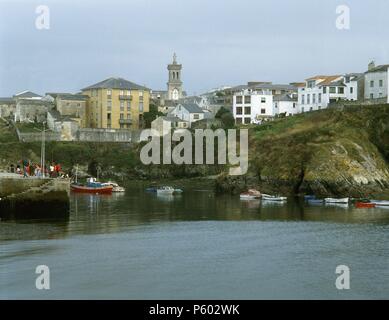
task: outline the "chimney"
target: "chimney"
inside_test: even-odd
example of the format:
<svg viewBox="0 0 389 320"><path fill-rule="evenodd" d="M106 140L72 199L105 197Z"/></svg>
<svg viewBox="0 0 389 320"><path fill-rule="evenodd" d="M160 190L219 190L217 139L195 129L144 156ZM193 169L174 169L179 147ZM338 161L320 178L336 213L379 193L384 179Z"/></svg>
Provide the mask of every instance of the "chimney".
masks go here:
<svg viewBox="0 0 389 320"><path fill-rule="evenodd" d="M371 61L368 66L368 71L370 71L375 68L375 62L373 61Z"/></svg>

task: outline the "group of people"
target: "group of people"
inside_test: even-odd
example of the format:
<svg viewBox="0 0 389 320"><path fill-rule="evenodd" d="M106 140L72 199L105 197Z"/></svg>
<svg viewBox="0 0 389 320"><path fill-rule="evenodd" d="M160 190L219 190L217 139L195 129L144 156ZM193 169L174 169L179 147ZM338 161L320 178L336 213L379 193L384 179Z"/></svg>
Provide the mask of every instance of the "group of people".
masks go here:
<svg viewBox="0 0 389 320"><path fill-rule="evenodd" d="M25 177L35 176L36 177L41 177L43 176L52 178L63 177L68 177L68 175L62 172L61 166L59 163L53 162L51 164L47 164L43 169L41 164L35 163L29 160L21 160L16 164L16 168L14 164L10 164L10 172L19 174Z"/></svg>

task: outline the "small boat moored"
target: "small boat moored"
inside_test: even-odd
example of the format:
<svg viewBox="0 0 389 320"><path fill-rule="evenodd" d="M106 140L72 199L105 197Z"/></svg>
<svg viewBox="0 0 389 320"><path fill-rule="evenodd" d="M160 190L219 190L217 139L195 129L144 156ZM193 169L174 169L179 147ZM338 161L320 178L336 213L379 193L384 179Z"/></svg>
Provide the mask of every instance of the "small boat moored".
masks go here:
<svg viewBox="0 0 389 320"><path fill-rule="evenodd" d="M104 183L101 184L104 186L112 186L112 192L125 192L125 188L122 187L117 184L117 183L109 181L110 182Z"/></svg>
<svg viewBox="0 0 389 320"><path fill-rule="evenodd" d="M376 206L376 204L375 203L367 202L356 202L355 204L356 208L375 208Z"/></svg>
<svg viewBox="0 0 389 320"><path fill-rule="evenodd" d="M326 198L324 199L325 203L336 204L348 204L349 202L349 198Z"/></svg>
<svg viewBox="0 0 389 320"><path fill-rule="evenodd" d="M164 186L157 188L156 192L158 193L156 194L163 195L172 195L174 193L175 189L169 186Z"/></svg>
<svg viewBox="0 0 389 320"><path fill-rule="evenodd" d="M287 201L287 197L275 196L264 194L262 196L262 200L269 201L281 202L285 202Z"/></svg>
<svg viewBox="0 0 389 320"><path fill-rule="evenodd" d="M86 185L81 184L76 182L71 184L70 187L73 192L83 193L104 194L111 194L113 189L112 185L104 185L103 183L97 182L95 178L90 178L89 180L88 178Z"/></svg>
<svg viewBox="0 0 389 320"><path fill-rule="evenodd" d="M309 199L307 200L308 204L315 205L322 205L324 202L324 200L320 199Z"/></svg>
<svg viewBox="0 0 389 320"><path fill-rule="evenodd" d="M240 199L243 200L254 200L258 199L258 197L247 192L245 193L240 194Z"/></svg>
<svg viewBox="0 0 389 320"><path fill-rule="evenodd" d="M248 191L240 194L240 199L245 200L253 200L258 199L262 196L261 195L260 191L253 189L249 189Z"/></svg>
<svg viewBox="0 0 389 320"><path fill-rule="evenodd" d="M372 203L376 205L377 206L381 206L379 207L385 206L389 206L389 201L383 200L371 200L370 203Z"/></svg>

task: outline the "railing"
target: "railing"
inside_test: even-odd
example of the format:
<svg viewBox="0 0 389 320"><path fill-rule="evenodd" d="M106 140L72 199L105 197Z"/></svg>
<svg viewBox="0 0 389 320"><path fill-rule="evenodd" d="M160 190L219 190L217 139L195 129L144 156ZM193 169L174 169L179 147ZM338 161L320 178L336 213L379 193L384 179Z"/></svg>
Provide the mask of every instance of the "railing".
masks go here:
<svg viewBox="0 0 389 320"><path fill-rule="evenodd" d="M119 95L119 100L130 100L131 102L132 98L132 95Z"/></svg>
<svg viewBox="0 0 389 320"><path fill-rule="evenodd" d="M119 124L131 124L132 123L132 119L119 119Z"/></svg>

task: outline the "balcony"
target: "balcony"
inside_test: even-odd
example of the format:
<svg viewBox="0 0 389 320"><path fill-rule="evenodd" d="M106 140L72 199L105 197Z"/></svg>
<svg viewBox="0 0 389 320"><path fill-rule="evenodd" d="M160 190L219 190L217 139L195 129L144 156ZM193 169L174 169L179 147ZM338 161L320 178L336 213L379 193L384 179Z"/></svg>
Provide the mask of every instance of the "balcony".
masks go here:
<svg viewBox="0 0 389 320"><path fill-rule="evenodd" d="M119 124L132 124L132 119L119 119Z"/></svg>
<svg viewBox="0 0 389 320"><path fill-rule="evenodd" d="M132 95L119 95L119 100L127 100L132 101Z"/></svg>

